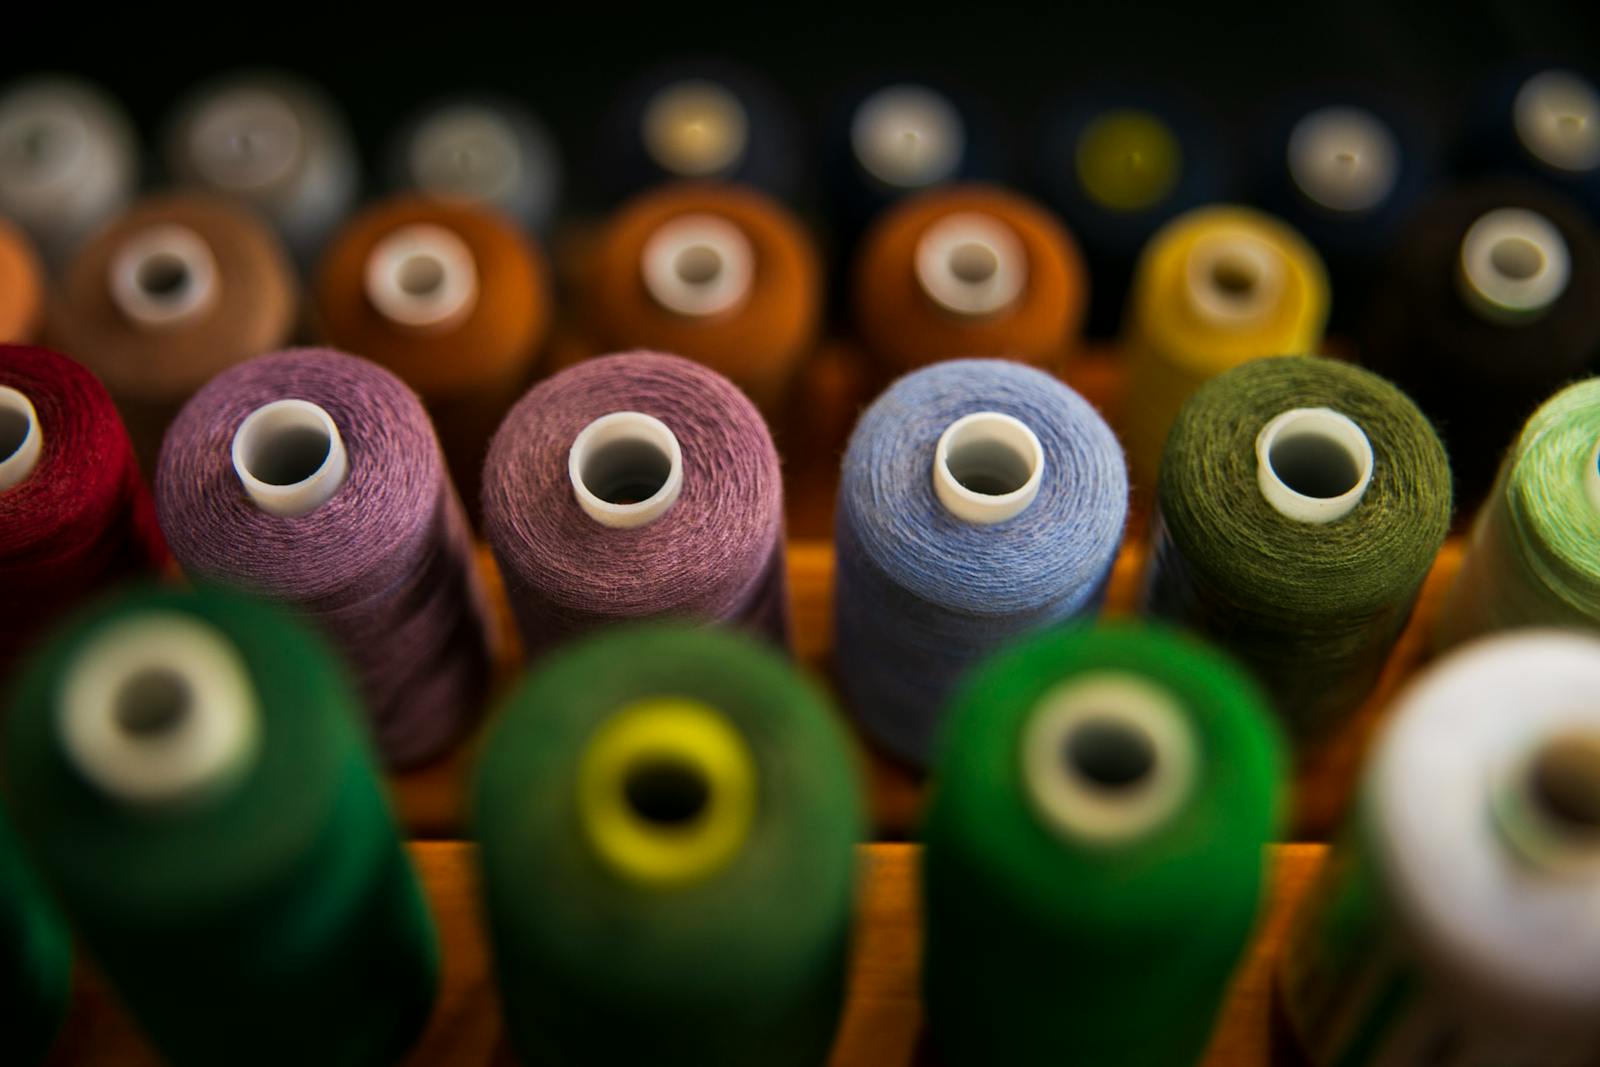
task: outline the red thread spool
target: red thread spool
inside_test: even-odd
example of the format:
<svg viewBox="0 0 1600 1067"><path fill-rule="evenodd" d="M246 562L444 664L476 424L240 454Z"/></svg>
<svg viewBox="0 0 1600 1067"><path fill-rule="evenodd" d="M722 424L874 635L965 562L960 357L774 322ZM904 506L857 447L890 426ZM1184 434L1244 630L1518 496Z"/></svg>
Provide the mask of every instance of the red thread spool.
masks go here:
<svg viewBox="0 0 1600 1067"><path fill-rule="evenodd" d="M169 560L148 490L140 474L130 440L107 390L93 374L68 358L47 349L0 344L0 678L32 637L73 604L120 580L160 569Z"/></svg>

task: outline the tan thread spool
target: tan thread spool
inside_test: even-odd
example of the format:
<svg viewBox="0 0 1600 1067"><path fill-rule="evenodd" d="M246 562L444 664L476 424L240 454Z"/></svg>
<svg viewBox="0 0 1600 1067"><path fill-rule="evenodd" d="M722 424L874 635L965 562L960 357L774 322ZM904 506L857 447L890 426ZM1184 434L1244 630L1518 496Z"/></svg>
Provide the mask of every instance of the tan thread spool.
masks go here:
<svg viewBox="0 0 1600 1067"><path fill-rule="evenodd" d="M0 218L0 343L22 343L32 340L38 327L43 310L44 293L40 263L26 235L4 218Z"/></svg>

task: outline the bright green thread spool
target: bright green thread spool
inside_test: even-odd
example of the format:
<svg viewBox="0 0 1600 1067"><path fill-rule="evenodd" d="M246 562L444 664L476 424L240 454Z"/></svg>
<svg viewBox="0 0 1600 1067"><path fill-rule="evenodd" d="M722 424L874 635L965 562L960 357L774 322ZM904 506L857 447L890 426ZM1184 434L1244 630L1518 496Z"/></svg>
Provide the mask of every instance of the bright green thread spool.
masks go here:
<svg viewBox="0 0 1600 1067"><path fill-rule="evenodd" d="M0 1059L24 1067L43 1061L65 1016L70 993L71 947L67 932L33 876L4 817L0 813Z"/></svg>
<svg viewBox="0 0 1600 1067"><path fill-rule="evenodd" d="M1140 1067L1197 1062L1256 918L1262 890L1263 849L1278 825L1283 760L1276 734L1256 685L1218 652L1160 627L1107 626L1051 632L997 655L973 674L952 708L925 830L926 955L922 991L937 1056L952 1067L1078 1063ZM1037 760L1040 733L1055 740L1057 761Z"/></svg>
<svg viewBox="0 0 1600 1067"><path fill-rule="evenodd" d="M1451 507L1450 475L1445 453L1427 420L1397 388L1370 372L1332 359L1280 356L1245 364L1205 384L1186 405L1166 442L1158 490L1159 512L1146 597L1151 612L1192 628L1230 651L1262 681L1293 740L1303 746L1326 736L1371 691L1447 531ZM1289 442L1305 447L1258 452L1264 429L1289 411L1326 423ZM1274 472L1307 514L1273 504L1262 482Z"/></svg>
<svg viewBox="0 0 1600 1067"><path fill-rule="evenodd" d="M1569 386L1545 402L1529 419L1502 466L1494 490L1475 521L1471 546L1440 617L1436 639L1440 648L1450 647L1474 635L1515 627L1554 626L1600 629L1600 468L1596 461L1600 440L1600 379L1589 379Z"/></svg>
<svg viewBox="0 0 1600 1067"><path fill-rule="evenodd" d="M14 693L4 726L3 771L18 833L86 944L163 1057L175 1065L389 1064L405 1052L428 1019L437 981L437 947L425 900L395 829L342 669L322 642L275 609L228 592L151 590L131 592L78 618L35 656Z"/></svg>
<svg viewBox="0 0 1600 1067"><path fill-rule="evenodd" d="M852 755L822 695L783 659L739 636L711 631L654 626L611 632L549 656L509 697L475 778L474 814L492 948L509 1034L522 1062L717 1067L755 1063L815 1067L826 1060L841 1010L854 889L854 849L864 822ZM638 805L631 813L603 800L633 794ZM675 836L684 855L672 859Z"/></svg>

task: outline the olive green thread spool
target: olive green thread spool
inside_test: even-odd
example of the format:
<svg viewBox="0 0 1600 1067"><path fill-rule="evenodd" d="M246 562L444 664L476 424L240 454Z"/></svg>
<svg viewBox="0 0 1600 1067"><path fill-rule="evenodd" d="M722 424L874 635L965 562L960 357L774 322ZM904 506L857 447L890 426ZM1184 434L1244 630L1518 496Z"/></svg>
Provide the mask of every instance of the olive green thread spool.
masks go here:
<svg viewBox="0 0 1600 1067"><path fill-rule="evenodd" d="M28 1067L44 1060L66 1015L70 993L71 947L66 929L36 881L3 815L0 811L0 1050L6 1062Z"/></svg>
<svg viewBox="0 0 1600 1067"><path fill-rule="evenodd" d="M437 947L425 900L393 823L366 741L359 731L350 684L330 652L312 634L274 609L231 593L145 589L125 594L80 616L37 653L16 689L5 722L4 781L19 835L85 944L157 1050L173 1065L324 1063L377 1066L392 1063L411 1045L429 1016L437 980Z"/></svg>
<svg viewBox="0 0 1600 1067"><path fill-rule="evenodd" d="M816 1067L827 1059L842 1006L854 885L854 849L864 821L855 768L836 720L818 691L779 656L739 636L708 630L651 626L610 632L552 654L509 696L476 775L473 816L492 951L511 1042L524 1063L650 1064L719 1067L754 1063Z"/></svg>
<svg viewBox="0 0 1600 1067"><path fill-rule="evenodd" d="M1199 1061L1262 897L1263 848L1279 825L1282 753L1261 694L1249 678L1213 649L1161 628L1121 625L1050 632L1001 653L976 670L954 703L925 828L924 892L926 935L923 994L934 1052L949 1067L1075 1063L1147 1067Z"/></svg>
<svg viewBox="0 0 1600 1067"><path fill-rule="evenodd" d="M1308 747L1332 732L1373 688L1447 531L1451 505L1449 468L1442 446L1425 418L1400 391L1371 372L1327 358L1279 356L1243 365L1202 386L1184 408L1166 443L1158 491L1159 511L1144 599L1150 612L1191 628L1226 648L1258 676L1296 745Z"/></svg>

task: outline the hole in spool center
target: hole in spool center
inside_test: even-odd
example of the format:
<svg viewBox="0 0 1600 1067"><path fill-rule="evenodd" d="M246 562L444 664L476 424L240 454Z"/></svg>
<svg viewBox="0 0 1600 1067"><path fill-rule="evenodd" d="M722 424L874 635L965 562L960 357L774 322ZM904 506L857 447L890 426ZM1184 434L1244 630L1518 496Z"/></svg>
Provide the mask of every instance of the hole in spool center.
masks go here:
<svg viewBox="0 0 1600 1067"><path fill-rule="evenodd" d="M1211 270L1211 281L1215 289L1230 300L1243 301L1252 296L1260 282L1260 267L1247 257L1225 254L1217 259Z"/></svg>
<svg viewBox="0 0 1600 1067"><path fill-rule="evenodd" d="M1344 443L1320 432L1284 433L1272 442L1268 458L1273 473L1286 487L1303 496L1326 499L1340 497L1354 489L1361 480L1360 460L1349 452Z"/></svg>
<svg viewBox="0 0 1600 1067"><path fill-rule="evenodd" d="M1534 759L1528 771L1528 787L1532 800L1553 825L1573 837L1585 839L1592 843L1600 842L1600 737L1583 735L1559 738L1543 746Z"/></svg>
<svg viewBox="0 0 1600 1067"><path fill-rule="evenodd" d="M682 249L674 259L674 270L681 281L690 286L703 286L716 280L722 272L724 264L722 256L717 249L705 244L695 244Z"/></svg>
<svg viewBox="0 0 1600 1067"><path fill-rule="evenodd" d="M426 297L437 293L444 284L446 275L445 267L435 256L425 253L414 253L403 260L396 273L396 282L403 291L412 297Z"/></svg>
<svg viewBox="0 0 1600 1067"><path fill-rule="evenodd" d="M696 819L705 810L710 798L710 787L700 769L678 759L658 757L641 761L630 768L624 779L624 796L631 810L641 819L664 827L682 826Z"/></svg>
<svg viewBox="0 0 1600 1067"><path fill-rule="evenodd" d="M168 668L152 668L137 673L123 684L117 695L114 714L117 725L128 736L136 740L150 740L169 734L179 727L192 710L193 694L189 682L180 674Z"/></svg>
<svg viewBox="0 0 1600 1067"><path fill-rule="evenodd" d="M250 475L264 483L277 486L293 485L307 480L322 467L330 452L331 440L326 430L319 426L293 425L274 429L259 436L245 457L245 466Z"/></svg>
<svg viewBox="0 0 1600 1067"><path fill-rule="evenodd" d="M181 296L191 283L192 278L188 263L181 257L173 253L159 252L148 257L138 265L136 281L141 291L157 301L170 301Z"/></svg>
<svg viewBox="0 0 1600 1067"><path fill-rule="evenodd" d="M1490 253L1490 262L1494 269L1503 276L1514 281L1524 281L1537 275L1545 266L1545 255L1538 245L1525 237L1507 236L1496 242Z"/></svg>
<svg viewBox="0 0 1600 1067"><path fill-rule="evenodd" d="M978 285L989 281L1000 269L999 258L993 249L984 244L976 242L968 242L959 245L950 252L948 263L951 273L960 281L969 285Z"/></svg>
<svg viewBox="0 0 1600 1067"><path fill-rule="evenodd" d="M28 436L30 428L30 422L25 412L9 407L0 407L0 462L8 459L20 449Z"/></svg>
<svg viewBox="0 0 1600 1067"><path fill-rule="evenodd" d="M593 495L610 504L623 505L636 504L652 498L666 483L671 471L671 458L655 443L634 438L611 441L599 447L584 459L581 475L584 485Z"/></svg>
<svg viewBox="0 0 1600 1067"><path fill-rule="evenodd" d="M1156 764L1155 746L1145 732L1128 723L1107 718L1087 720L1071 731L1063 742L1062 758L1068 772L1106 790L1121 790L1138 785L1152 773Z"/></svg>
<svg viewBox="0 0 1600 1067"><path fill-rule="evenodd" d="M1033 474L1030 460L1006 442L985 438L954 442L947 456L946 465L951 475L961 485L972 492L992 496L1000 496L1020 490Z"/></svg>

